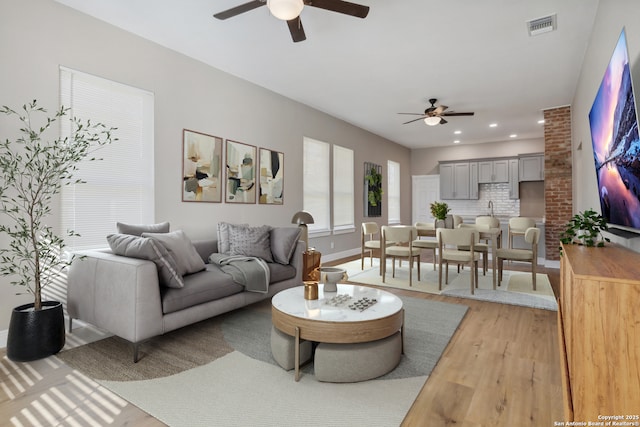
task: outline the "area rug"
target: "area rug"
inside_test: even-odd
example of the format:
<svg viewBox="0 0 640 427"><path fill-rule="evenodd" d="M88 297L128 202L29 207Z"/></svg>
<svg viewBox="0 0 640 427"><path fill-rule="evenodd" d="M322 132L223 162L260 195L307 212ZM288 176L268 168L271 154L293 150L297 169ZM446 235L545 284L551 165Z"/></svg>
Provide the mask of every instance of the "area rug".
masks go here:
<svg viewBox="0 0 640 427"><path fill-rule="evenodd" d="M479 272L478 287L472 296L470 289L470 272L467 268L458 273L457 267L449 267L449 284L445 285L443 271L443 288L441 292L438 288L438 274L437 265L435 271L432 263L421 263L421 280L417 281L417 269L414 264L412 287L408 282L408 262L403 260L402 267L396 266L396 274L393 278L391 261L387 260L387 272L384 284L379 273L379 259L374 259L372 268L369 260L365 258L365 269L361 271L361 263L359 259L335 266L346 269L349 278L349 282L388 287L465 298L557 311L557 303L548 276L540 273L536 274L537 290L533 290L531 273L503 270L502 284L494 291L492 281L492 270L488 269L484 276L480 267Z"/></svg>
<svg viewBox="0 0 640 427"><path fill-rule="evenodd" d="M131 349L120 338L112 337L61 352L58 357L74 368L84 373L128 401L170 426L208 426L213 425L236 426L327 426L336 425L399 426L467 311L467 306L406 297L402 297L405 310L405 352L398 367L388 374L375 380L349 384L321 383L313 377L313 363L304 366L299 382L294 382L294 371L283 371L273 359L270 350L270 300L199 323L180 330L151 340L141 346L142 358L136 365L131 362ZM168 374L164 364L174 365L186 354L189 361L172 368L178 372Z"/></svg>

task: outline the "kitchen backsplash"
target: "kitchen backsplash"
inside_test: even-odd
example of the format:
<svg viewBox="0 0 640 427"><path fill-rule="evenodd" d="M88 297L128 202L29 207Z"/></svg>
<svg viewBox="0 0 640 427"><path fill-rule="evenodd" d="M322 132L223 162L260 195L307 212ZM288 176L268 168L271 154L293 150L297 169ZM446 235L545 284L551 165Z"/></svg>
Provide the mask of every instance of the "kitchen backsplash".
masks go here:
<svg viewBox="0 0 640 427"><path fill-rule="evenodd" d="M478 200L445 200L451 209L452 214L471 217L490 213L489 202L493 201L493 214L496 216L520 216L520 199L509 199L509 183L496 183L494 184L479 184L479 196Z"/></svg>

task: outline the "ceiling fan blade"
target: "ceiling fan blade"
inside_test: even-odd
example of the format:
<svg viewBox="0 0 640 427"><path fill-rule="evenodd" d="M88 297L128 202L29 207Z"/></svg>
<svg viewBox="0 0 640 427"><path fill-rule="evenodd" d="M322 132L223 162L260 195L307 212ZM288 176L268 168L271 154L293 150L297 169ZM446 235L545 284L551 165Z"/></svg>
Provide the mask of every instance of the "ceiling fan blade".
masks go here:
<svg viewBox="0 0 640 427"><path fill-rule="evenodd" d="M423 120L424 120L425 116L423 115L422 117L412 120L409 121L402 124L408 124L416 121Z"/></svg>
<svg viewBox="0 0 640 427"><path fill-rule="evenodd" d="M297 17L287 22L291 35L293 42L300 42L306 40L306 36L302 24L300 17Z"/></svg>
<svg viewBox="0 0 640 427"><path fill-rule="evenodd" d="M435 108L435 114L437 115L441 115L448 107L449 106L441 105Z"/></svg>
<svg viewBox="0 0 640 427"><path fill-rule="evenodd" d="M365 18L368 14L370 8L369 7L341 0L304 0L305 5L319 8L356 17L361 18Z"/></svg>
<svg viewBox="0 0 640 427"><path fill-rule="evenodd" d="M266 1L262 0L254 0L249 2L229 9L215 14L213 16L218 19L223 20L230 18L249 11L262 6L266 5Z"/></svg>
<svg viewBox="0 0 640 427"><path fill-rule="evenodd" d="M444 119L445 118L440 117L440 123L438 124L443 125L447 123L449 122Z"/></svg>
<svg viewBox="0 0 640 427"><path fill-rule="evenodd" d="M424 114L422 113L398 113L396 114L411 115L417 115L424 116Z"/></svg>
<svg viewBox="0 0 640 427"><path fill-rule="evenodd" d="M454 112L451 112L447 113L443 113L442 116L474 116L474 112L462 112L458 113Z"/></svg>

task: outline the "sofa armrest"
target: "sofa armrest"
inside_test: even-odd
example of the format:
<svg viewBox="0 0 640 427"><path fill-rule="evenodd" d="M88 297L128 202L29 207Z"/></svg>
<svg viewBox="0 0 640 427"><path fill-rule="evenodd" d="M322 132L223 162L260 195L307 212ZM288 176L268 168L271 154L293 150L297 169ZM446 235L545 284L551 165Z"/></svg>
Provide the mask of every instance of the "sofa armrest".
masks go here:
<svg viewBox="0 0 640 427"><path fill-rule="evenodd" d="M306 249L306 243L300 239L297 244L291 259L290 264L291 266L295 267L296 271L295 281L302 285L303 263L303 254Z"/></svg>
<svg viewBox="0 0 640 427"><path fill-rule="evenodd" d="M86 251L78 253L69 269L68 282L67 308L70 317L85 321L134 343L163 333L163 317L160 290L156 265L151 261L120 256L104 251Z"/></svg>

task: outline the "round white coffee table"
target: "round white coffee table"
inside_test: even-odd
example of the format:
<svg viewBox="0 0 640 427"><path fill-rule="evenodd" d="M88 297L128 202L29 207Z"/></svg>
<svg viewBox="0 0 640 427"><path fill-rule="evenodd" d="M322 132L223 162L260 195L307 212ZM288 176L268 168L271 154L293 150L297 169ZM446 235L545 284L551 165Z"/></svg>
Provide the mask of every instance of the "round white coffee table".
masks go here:
<svg viewBox="0 0 640 427"><path fill-rule="evenodd" d="M399 332L403 344L403 335L404 313L402 300L395 295L383 290L368 287L344 284L337 284L337 292L324 292L323 285L319 285L318 300L304 300L304 287L300 286L281 291L272 298L272 320L274 327L286 334L295 338L294 352L295 380L299 380L300 344L301 339L323 343L348 344L371 342L389 337ZM365 299L377 302L362 310L348 308L352 304ZM337 304L337 296L345 300Z"/></svg>

